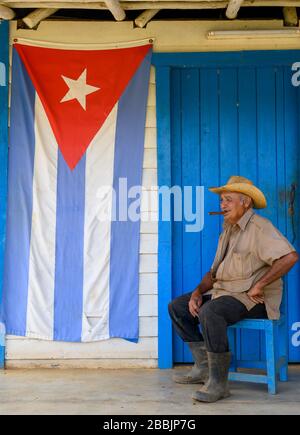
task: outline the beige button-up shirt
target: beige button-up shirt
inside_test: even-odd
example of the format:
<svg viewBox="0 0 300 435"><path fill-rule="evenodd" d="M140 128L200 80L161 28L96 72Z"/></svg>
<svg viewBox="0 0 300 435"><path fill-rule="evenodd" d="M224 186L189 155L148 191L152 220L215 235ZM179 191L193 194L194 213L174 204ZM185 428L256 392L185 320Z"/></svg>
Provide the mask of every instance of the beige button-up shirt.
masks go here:
<svg viewBox="0 0 300 435"><path fill-rule="evenodd" d="M212 299L222 296L233 296L245 305L249 311L256 305L249 297L247 293L251 288L270 268L274 261L296 250L283 235L277 230L269 220L256 214L250 208L235 225L225 224L222 234L220 236L216 255L211 270L212 275L214 282L212 292ZM280 307L282 296L282 279L278 279L264 288L265 304L269 319L279 319L280 315Z"/></svg>

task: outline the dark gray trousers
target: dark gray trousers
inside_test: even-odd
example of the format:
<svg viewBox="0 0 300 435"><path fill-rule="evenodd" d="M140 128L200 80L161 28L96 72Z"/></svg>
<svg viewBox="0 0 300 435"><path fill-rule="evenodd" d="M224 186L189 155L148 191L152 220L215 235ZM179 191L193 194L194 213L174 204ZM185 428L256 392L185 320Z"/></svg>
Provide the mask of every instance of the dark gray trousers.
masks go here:
<svg viewBox="0 0 300 435"><path fill-rule="evenodd" d="M188 304L192 293L188 293L173 300L168 306L169 312L174 328L180 337L186 342L190 342L205 341L208 352L219 353L224 353L229 351L229 345L227 335L227 327L234 324L243 319L248 318L254 319L257 318L267 318L266 308L264 304L257 304L254 308L249 311L242 303L233 297L229 296L224 296L211 300L211 296L203 296L203 304L200 309L198 317L194 317L190 314ZM200 323L201 333L199 328Z"/></svg>

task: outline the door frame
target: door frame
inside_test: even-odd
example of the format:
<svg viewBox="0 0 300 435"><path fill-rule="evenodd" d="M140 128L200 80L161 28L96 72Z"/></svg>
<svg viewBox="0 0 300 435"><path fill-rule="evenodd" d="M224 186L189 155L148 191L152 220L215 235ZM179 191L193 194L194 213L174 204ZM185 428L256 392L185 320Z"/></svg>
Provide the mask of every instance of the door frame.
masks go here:
<svg viewBox="0 0 300 435"><path fill-rule="evenodd" d="M175 53L153 53L152 62L156 70L156 101L157 137L158 187L165 186L171 187L171 115L171 84L170 77L172 68L226 67L281 66L291 66L295 62L300 62L300 50L263 50L259 51L219 52ZM160 369L173 368L173 348L172 325L168 313L168 304L172 298L172 222L162 221L159 215L158 230L158 365ZM293 73L291 69L291 78Z"/></svg>
<svg viewBox="0 0 300 435"><path fill-rule="evenodd" d="M5 72L5 84L4 86L0 84L0 163L0 310L1 312L2 297L4 266L5 235L6 233L6 218L7 196L7 183L8 161L8 80L9 50L9 25L8 21L1 20L0 23L0 60L4 66ZM0 318L0 369L4 369L5 349L5 328Z"/></svg>

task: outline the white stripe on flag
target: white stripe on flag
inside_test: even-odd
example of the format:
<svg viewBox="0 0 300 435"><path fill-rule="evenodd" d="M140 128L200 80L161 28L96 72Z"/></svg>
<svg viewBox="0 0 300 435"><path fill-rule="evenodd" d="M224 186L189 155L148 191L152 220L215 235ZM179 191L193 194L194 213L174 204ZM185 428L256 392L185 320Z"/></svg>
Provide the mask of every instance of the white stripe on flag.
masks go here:
<svg viewBox="0 0 300 435"><path fill-rule="evenodd" d="M112 187L113 183L115 138L118 104L116 104L106 121L92 142L87 151L86 158L85 212L84 257L84 275L82 329L82 341L89 341L109 338L109 298L110 262L111 223L110 219L103 220L103 216L111 216L112 204L112 193L108 191L106 195L101 195L103 186L108 186Z"/></svg>
<svg viewBox="0 0 300 435"><path fill-rule="evenodd" d="M40 336L45 339L53 339L54 288L55 276L56 214L57 170L57 164L58 146L53 134L52 130L38 95L36 93L35 110L35 148L33 182L33 197L31 238L29 264L29 271L27 317L26 336Z"/></svg>

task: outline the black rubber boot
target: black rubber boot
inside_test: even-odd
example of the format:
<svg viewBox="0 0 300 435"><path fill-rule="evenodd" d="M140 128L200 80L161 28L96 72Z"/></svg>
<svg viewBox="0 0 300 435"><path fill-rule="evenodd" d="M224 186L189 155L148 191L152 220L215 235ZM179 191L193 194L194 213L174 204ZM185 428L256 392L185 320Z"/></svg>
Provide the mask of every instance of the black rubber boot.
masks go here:
<svg viewBox="0 0 300 435"><path fill-rule="evenodd" d="M208 382L198 391L193 395L193 399L203 402L212 403L224 398L230 397L228 382L228 375L230 366L231 358L231 352L223 353L212 353L208 352L209 378Z"/></svg>
<svg viewBox="0 0 300 435"><path fill-rule="evenodd" d="M177 374L173 376L174 382L182 384L196 384L200 383L204 384L208 379L209 372L208 369L208 361L206 348L204 342L190 342L186 344L188 344L194 359L195 363L191 370L184 374Z"/></svg>

